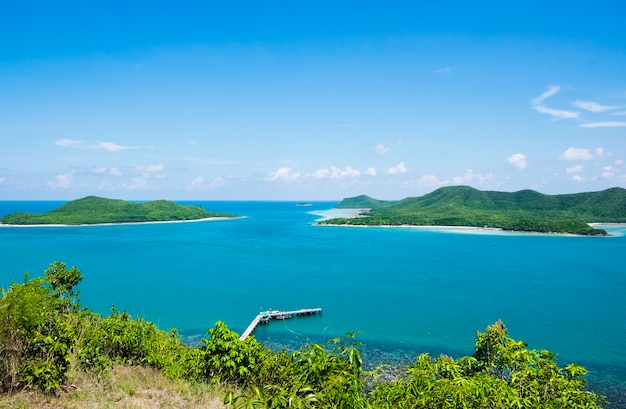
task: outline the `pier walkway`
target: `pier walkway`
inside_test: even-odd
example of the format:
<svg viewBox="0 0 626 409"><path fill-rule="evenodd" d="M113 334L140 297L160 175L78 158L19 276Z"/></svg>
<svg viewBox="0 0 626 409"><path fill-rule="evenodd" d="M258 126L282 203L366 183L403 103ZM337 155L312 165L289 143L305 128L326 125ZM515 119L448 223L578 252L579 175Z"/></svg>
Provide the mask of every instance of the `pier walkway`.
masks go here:
<svg viewBox="0 0 626 409"><path fill-rule="evenodd" d="M256 327L260 324L267 324L271 319L282 320L291 318L295 316L304 316L308 315L321 314L322 310L321 308L312 308L310 309L303 309L291 311L277 310L260 312L252 321L250 324L242 334L239 339L243 341L252 334Z"/></svg>

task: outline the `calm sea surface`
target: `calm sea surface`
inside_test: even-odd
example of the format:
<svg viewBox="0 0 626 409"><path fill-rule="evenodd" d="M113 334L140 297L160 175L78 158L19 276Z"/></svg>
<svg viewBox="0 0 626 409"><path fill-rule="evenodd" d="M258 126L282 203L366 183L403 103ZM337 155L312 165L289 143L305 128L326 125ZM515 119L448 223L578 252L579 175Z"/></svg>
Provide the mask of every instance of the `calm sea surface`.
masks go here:
<svg viewBox="0 0 626 409"><path fill-rule="evenodd" d="M371 362L410 362L419 352L444 353L456 356L471 355L476 331L502 318L512 337L526 341L532 349L547 349L558 354L560 363L577 362L590 369L589 385L609 397L613 407L626 407L626 227L615 226L606 229L615 236L602 238L515 234L472 234L404 228L354 228L311 225L336 202L317 202L305 208L293 202L178 202L198 204L212 211L222 211L246 216L235 220L162 224L75 227L0 228L0 287L8 287L12 280L21 281L24 271L38 277L56 259L80 269L85 277L80 286L82 305L106 315L113 306L152 321L165 330L175 327L186 340L197 340L220 319L236 332L242 332L260 310L323 307L323 315L273 322L256 330L255 337L269 346L295 348L306 342L323 342L351 331L359 332L357 339L364 342L364 357ZM64 202L0 201L0 215L24 210L37 213L53 209Z"/></svg>

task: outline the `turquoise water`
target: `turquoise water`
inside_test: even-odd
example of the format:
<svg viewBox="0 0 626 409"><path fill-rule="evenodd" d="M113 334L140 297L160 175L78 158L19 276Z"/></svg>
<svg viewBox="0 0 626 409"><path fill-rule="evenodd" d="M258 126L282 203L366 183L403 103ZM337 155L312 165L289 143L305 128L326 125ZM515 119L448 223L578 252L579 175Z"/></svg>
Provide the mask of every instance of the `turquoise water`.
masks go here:
<svg viewBox="0 0 626 409"><path fill-rule="evenodd" d="M193 202L213 211L223 211L246 216L235 220L187 223L76 227L0 228L0 286L7 287L12 279L20 281L25 270L39 276L52 261L60 260L81 270L85 277L80 287L82 304L106 315L112 305L156 323L165 330L175 326L186 339L196 340L219 319L239 333L261 309L323 308L323 315L271 323L256 330L255 337L268 345L295 348L303 342L323 342L351 331L360 331L357 339L364 342L364 356L371 361L410 361L418 352L445 353L457 356L471 354L476 331L502 318L513 337L526 341L530 348L550 350L558 354L561 363L577 362L590 369L589 385L610 397L614 407L626 407L626 264L626 228L615 226L608 229L615 236L602 238L514 234L461 234L452 232L396 228L350 228L311 225L320 216L310 213L330 209L335 202L315 203L310 207L296 206L296 202ZM42 212L56 207L62 202L0 202L0 215L20 210Z"/></svg>

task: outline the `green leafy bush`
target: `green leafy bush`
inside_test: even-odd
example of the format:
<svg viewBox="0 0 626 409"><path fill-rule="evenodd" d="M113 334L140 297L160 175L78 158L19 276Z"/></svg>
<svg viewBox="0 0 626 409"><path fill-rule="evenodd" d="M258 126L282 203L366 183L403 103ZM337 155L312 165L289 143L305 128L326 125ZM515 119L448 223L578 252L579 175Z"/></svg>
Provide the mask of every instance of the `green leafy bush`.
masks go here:
<svg viewBox="0 0 626 409"><path fill-rule="evenodd" d="M225 398L226 402L237 408L504 408L600 408L602 397L586 391L585 368L575 364L559 367L552 352L528 349L524 342L509 337L506 327L500 320L478 335L474 354L456 359L445 355L435 358L423 353L401 373L393 367L393 377L386 377L377 370L364 372L358 343L353 334L330 340L326 345L310 344L292 353L270 350L251 337L243 341L221 321L217 322L199 347L191 347L181 342L175 330L164 332L151 323L115 309L106 318L78 306L76 286L82 278L80 271L55 261L41 278L29 279L26 275L23 283L13 283L0 300L0 391L4 393L32 387L52 394L67 382L71 367L103 374L116 363L157 368L171 378L222 384L233 389Z"/></svg>

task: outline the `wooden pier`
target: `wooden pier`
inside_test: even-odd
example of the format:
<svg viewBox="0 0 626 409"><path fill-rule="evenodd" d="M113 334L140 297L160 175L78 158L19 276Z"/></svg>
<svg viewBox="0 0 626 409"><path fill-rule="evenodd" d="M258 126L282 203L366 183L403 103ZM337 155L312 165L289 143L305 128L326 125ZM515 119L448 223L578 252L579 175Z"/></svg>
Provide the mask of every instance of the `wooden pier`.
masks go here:
<svg viewBox="0 0 626 409"><path fill-rule="evenodd" d="M279 320L283 320L298 316L304 316L308 315L321 314L322 310L321 308L313 308L311 309L303 309L291 311L277 310L267 311L263 311L258 314L242 334L239 339L243 341L252 334L256 327L260 324L267 324L271 319Z"/></svg>

